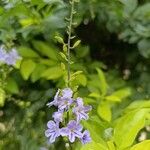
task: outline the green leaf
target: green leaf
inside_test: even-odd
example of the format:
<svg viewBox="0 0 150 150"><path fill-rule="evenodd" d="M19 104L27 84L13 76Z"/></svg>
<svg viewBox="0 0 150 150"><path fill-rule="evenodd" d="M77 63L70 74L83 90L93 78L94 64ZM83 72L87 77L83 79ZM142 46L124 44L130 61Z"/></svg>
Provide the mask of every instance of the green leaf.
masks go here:
<svg viewBox="0 0 150 150"><path fill-rule="evenodd" d="M6 97L5 92L1 87L0 90L0 107L3 107L4 106Z"/></svg>
<svg viewBox="0 0 150 150"><path fill-rule="evenodd" d="M101 105L100 103L97 109L97 112L100 117L104 120L110 122L112 117L111 109L109 104L107 103L102 103Z"/></svg>
<svg viewBox="0 0 150 150"><path fill-rule="evenodd" d="M100 81L99 85L100 84L101 91L103 96L106 95L108 87L105 77L104 73L102 72L103 71L98 68L96 69L98 73L98 76Z"/></svg>
<svg viewBox="0 0 150 150"><path fill-rule="evenodd" d="M83 146L82 146L81 150L110 150L108 148L100 143L97 143L93 141L92 142Z"/></svg>
<svg viewBox="0 0 150 150"><path fill-rule="evenodd" d="M150 108L150 100L136 100L136 101L131 103L125 110L127 112L128 112L132 110L146 108Z"/></svg>
<svg viewBox="0 0 150 150"><path fill-rule="evenodd" d="M92 140L93 141L98 143L102 143L100 144L107 146L106 142L103 140L102 135L103 137L104 126L103 122L97 117L99 116L91 116L88 122L86 121L83 122L84 127L88 130L89 130Z"/></svg>
<svg viewBox="0 0 150 150"><path fill-rule="evenodd" d="M146 58L149 58L150 56L150 40L146 39L142 39L138 44L138 47L140 54Z"/></svg>
<svg viewBox="0 0 150 150"><path fill-rule="evenodd" d="M36 66L35 62L31 60L23 60L21 64L21 68L20 69L22 76L26 81L34 70Z"/></svg>
<svg viewBox="0 0 150 150"><path fill-rule="evenodd" d="M14 94L20 93L19 92L18 84L16 82L13 78L8 78L7 83L6 90Z"/></svg>
<svg viewBox="0 0 150 150"><path fill-rule="evenodd" d="M105 99L106 101L119 102L122 100L118 97L114 95L109 95L111 96L106 96Z"/></svg>
<svg viewBox="0 0 150 150"><path fill-rule="evenodd" d="M71 77L76 76L83 73L83 71L77 71L70 76L73 76Z"/></svg>
<svg viewBox="0 0 150 150"><path fill-rule="evenodd" d="M54 60L58 60L57 57L57 52L56 48L54 48L51 44L51 46L46 43L45 43L41 41L33 41L33 43L32 41L33 45L37 51L43 55L44 56L46 56Z"/></svg>
<svg viewBox="0 0 150 150"><path fill-rule="evenodd" d="M22 26L22 27L26 27L30 26L34 24L38 24L40 22L35 18L24 18L26 19L22 19L21 18L20 23Z"/></svg>
<svg viewBox="0 0 150 150"><path fill-rule="evenodd" d="M106 100L108 101L119 102L124 98L129 97L127 96L131 95L131 89L129 88L125 88L118 90L114 92L110 95L105 97Z"/></svg>
<svg viewBox="0 0 150 150"><path fill-rule="evenodd" d="M132 146L130 150L149 150L150 148L150 140L146 140L142 141L142 142L137 144L133 146Z"/></svg>
<svg viewBox="0 0 150 150"><path fill-rule="evenodd" d="M146 109L139 109L134 111L133 111L126 114L118 120L115 127L114 128L114 140L119 150L120 149L124 149L132 145L139 131L144 127L145 123L145 119L146 115L148 112L148 110Z"/></svg>
<svg viewBox="0 0 150 150"><path fill-rule="evenodd" d="M75 42L72 48L76 48L81 42L81 40L79 40Z"/></svg>
<svg viewBox="0 0 150 150"><path fill-rule="evenodd" d="M39 56L35 51L28 47L22 46L18 48L18 50L19 54L23 57L31 58L35 58L39 57Z"/></svg>
<svg viewBox="0 0 150 150"><path fill-rule="evenodd" d="M55 38L59 43L64 44L64 42L63 38L59 36L55 36Z"/></svg>
<svg viewBox="0 0 150 150"><path fill-rule="evenodd" d="M68 61L67 57L64 53L60 52L59 51L60 56L65 60Z"/></svg>
<svg viewBox="0 0 150 150"><path fill-rule="evenodd" d="M31 77L31 81L34 82L35 82L40 79L42 74L46 69L47 67L45 65L41 64L37 64L36 67L32 73Z"/></svg>
<svg viewBox="0 0 150 150"><path fill-rule="evenodd" d="M89 94L89 97L97 98L101 98L101 95L99 93L93 92Z"/></svg>
<svg viewBox="0 0 150 150"><path fill-rule="evenodd" d="M114 141L108 141L107 144L109 148L109 150L116 150L115 146L113 142Z"/></svg>
<svg viewBox="0 0 150 150"><path fill-rule="evenodd" d="M55 66L57 67L52 67L43 72L41 76L47 79L47 80L51 80L60 78L63 74L63 69L62 71L61 67Z"/></svg>
<svg viewBox="0 0 150 150"><path fill-rule="evenodd" d="M136 8L138 4L138 1L136 0L120 0L124 5L124 11L128 14L132 13Z"/></svg>
<svg viewBox="0 0 150 150"><path fill-rule="evenodd" d="M86 86L87 84L87 79L85 75L83 74L79 74L75 77L77 78L75 78L79 85Z"/></svg>

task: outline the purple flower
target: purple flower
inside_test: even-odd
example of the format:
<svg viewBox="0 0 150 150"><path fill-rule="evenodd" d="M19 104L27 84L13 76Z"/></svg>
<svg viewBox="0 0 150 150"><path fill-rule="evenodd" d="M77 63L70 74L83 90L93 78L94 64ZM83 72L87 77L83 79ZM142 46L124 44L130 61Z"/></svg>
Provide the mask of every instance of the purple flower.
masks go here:
<svg viewBox="0 0 150 150"><path fill-rule="evenodd" d="M16 50L16 49L13 48L11 51L7 52L6 51L3 45L2 47L1 45L0 50L0 61L7 64L8 65L15 65L17 60L21 58L18 54Z"/></svg>
<svg viewBox="0 0 150 150"><path fill-rule="evenodd" d="M65 98L72 98L73 92L70 88L66 88L62 90L62 97Z"/></svg>
<svg viewBox="0 0 150 150"><path fill-rule="evenodd" d="M58 91L56 93L53 101L47 104L48 108L49 107L53 106L51 105L58 106L58 102L60 98L59 96L60 92L60 89L58 89Z"/></svg>
<svg viewBox="0 0 150 150"><path fill-rule="evenodd" d="M77 122L78 122L83 119L86 120L89 118L88 114L87 113L93 108L90 106L83 106L83 100L81 98L77 98L77 106L73 108L73 112L76 116L77 118Z"/></svg>
<svg viewBox="0 0 150 150"><path fill-rule="evenodd" d="M49 138L49 142L51 143L55 142L55 139L60 136L60 133L59 124L54 122L55 121L49 121L47 124L48 129L45 131L45 136Z"/></svg>
<svg viewBox="0 0 150 150"><path fill-rule="evenodd" d="M82 136L83 136L81 132L83 128L83 127L74 120L72 120L68 123L67 127L61 129L61 135L64 136L68 136L69 139L72 144L74 142L76 137L78 138L82 138Z"/></svg>
<svg viewBox="0 0 150 150"><path fill-rule="evenodd" d="M76 99L76 102L77 106L83 106L84 102L83 104L83 99L79 97Z"/></svg>
<svg viewBox="0 0 150 150"><path fill-rule="evenodd" d="M83 133L82 138L80 139L83 145L84 144L91 142L91 139L89 131L85 130Z"/></svg>
<svg viewBox="0 0 150 150"><path fill-rule="evenodd" d="M61 98L58 105L59 110L68 110L70 106L73 102L74 101L70 98Z"/></svg>
<svg viewBox="0 0 150 150"><path fill-rule="evenodd" d="M7 65L15 65L17 60L21 58L20 57L17 52L16 49L13 48L10 52L8 52L6 56L5 61Z"/></svg>
<svg viewBox="0 0 150 150"><path fill-rule="evenodd" d="M52 116L53 117L55 122L62 122L63 120L63 111L57 111L59 112L54 112Z"/></svg>
<svg viewBox="0 0 150 150"><path fill-rule="evenodd" d="M6 56L6 51L5 51L3 46L1 46L0 49L0 62L3 62L4 64Z"/></svg>

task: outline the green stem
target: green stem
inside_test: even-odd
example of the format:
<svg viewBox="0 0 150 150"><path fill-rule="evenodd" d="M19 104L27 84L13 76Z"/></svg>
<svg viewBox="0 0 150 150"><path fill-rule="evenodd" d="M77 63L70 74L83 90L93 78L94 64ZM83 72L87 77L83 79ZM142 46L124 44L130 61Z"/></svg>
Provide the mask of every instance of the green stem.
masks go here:
<svg viewBox="0 0 150 150"><path fill-rule="evenodd" d="M71 2L71 4L70 18L68 19L70 20L68 28L68 36L67 51L68 64L67 73L67 77L68 75L67 80L67 85L69 88L70 84L70 56L71 42L71 38L72 28L73 20L74 6L74 0L71 0L70 4Z"/></svg>

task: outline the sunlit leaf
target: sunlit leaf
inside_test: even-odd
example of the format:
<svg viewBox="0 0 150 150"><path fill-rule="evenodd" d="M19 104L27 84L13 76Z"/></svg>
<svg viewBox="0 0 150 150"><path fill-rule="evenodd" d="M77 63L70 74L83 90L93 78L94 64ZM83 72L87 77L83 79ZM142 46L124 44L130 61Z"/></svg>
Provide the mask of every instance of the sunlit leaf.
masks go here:
<svg viewBox="0 0 150 150"><path fill-rule="evenodd" d="M105 95L107 92L108 85L107 84L104 73L102 71L102 69L101 71L98 67L97 69L98 75L100 82L99 82L102 94L103 95Z"/></svg>
<svg viewBox="0 0 150 150"><path fill-rule="evenodd" d="M5 92L1 87L0 89L0 107L3 107L5 103L5 99L6 97Z"/></svg>
<svg viewBox="0 0 150 150"><path fill-rule="evenodd" d="M21 64L21 69L20 69L22 76L25 80L27 80L35 68L36 67L36 63L32 60L23 60Z"/></svg>
<svg viewBox="0 0 150 150"><path fill-rule="evenodd" d="M106 103L102 103L101 105L100 103L97 109L97 112L100 117L104 120L110 122L111 120L112 115L110 105Z"/></svg>
<svg viewBox="0 0 150 150"><path fill-rule="evenodd" d="M43 77L47 79L48 80L56 79L60 78L63 74L63 69L62 71L61 67L52 67L50 68L49 68L42 73L41 77Z"/></svg>
<svg viewBox="0 0 150 150"><path fill-rule="evenodd" d="M139 131L144 127L145 123L145 118L148 111L147 109L140 109L133 111L126 114L120 118L118 120L115 126L114 131L114 139L116 144L119 149L124 149L132 145Z"/></svg>
<svg viewBox="0 0 150 150"><path fill-rule="evenodd" d="M150 148L150 140L146 140L144 141L133 146L132 146L130 150L149 150Z"/></svg>

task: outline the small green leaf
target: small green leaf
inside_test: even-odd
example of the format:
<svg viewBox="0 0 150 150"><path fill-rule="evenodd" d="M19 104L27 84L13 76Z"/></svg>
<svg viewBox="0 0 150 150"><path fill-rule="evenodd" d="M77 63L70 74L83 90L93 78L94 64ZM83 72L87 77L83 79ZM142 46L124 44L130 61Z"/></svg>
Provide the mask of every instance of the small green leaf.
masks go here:
<svg viewBox="0 0 150 150"><path fill-rule="evenodd" d="M6 97L5 92L1 87L0 89L0 107L3 107L5 103L5 99Z"/></svg>
<svg viewBox="0 0 150 150"><path fill-rule="evenodd" d="M31 81L34 82L35 82L40 79L42 74L46 69L47 67L45 65L41 64L37 64L36 67L32 73L31 77Z"/></svg>
<svg viewBox="0 0 150 150"><path fill-rule="evenodd" d="M25 80L27 80L35 68L36 66L35 62L31 60L23 60L21 64L21 69L20 69L22 76Z"/></svg>
<svg viewBox="0 0 150 150"><path fill-rule="evenodd" d="M38 24L39 22L37 19L33 18L24 18L26 19L22 19L21 18L20 23L23 27L27 27L34 24Z"/></svg>
<svg viewBox="0 0 150 150"><path fill-rule="evenodd" d="M81 74L79 74L78 76L77 74L77 79L75 80L78 80L78 83L83 86L86 86L87 84L87 79L85 75Z"/></svg>
<svg viewBox="0 0 150 150"><path fill-rule="evenodd" d="M104 120L110 122L111 120L112 115L110 105L107 103L102 103L104 104L100 104L98 107L97 112L100 117Z"/></svg>
<svg viewBox="0 0 150 150"><path fill-rule="evenodd" d="M16 82L13 78L8 78L7 83L6 90L14 94L20 93L19 92L18 84Z"/></svg>
<svg viewBox="0 0 150 150"><path fill-rule="evenodd" d="M142 39L140 42L139 40L138 47L140 53L143 57L148 58L150 57L150 41L147 39Z"/></svg>
<svg viewBox="0 0 150 150"><path fill-rule="evenodd" d="M109 95L111 96L106 96L105 99L106 101L119 102L122 100L118 97L114 95Z"/></svg>
<svg viewBox="0 0 150 150"><path fill-rule="evenodd" d="M129 88L124 88L122 89L121 89L112 93L111 95L105 97L105 99L106 101L119 102L123 99L130 95L131 95L131 89Z"/></svg>
<svg viewBox="0 0 150 150"><path fill-rule="evenodd" d="M60 78L63 74L63 69L62 71L61 67L57 67L59 66L55 67L52 67L43 72L41 76L47 79L47 80L51 80Z"/></svg>
<svg viewBox="0 0 150 150"><path fill-rule="evenodd" d="M100 84L101 91L103 96L106 95L108 87L105 77L104 73L102 72L103 71L98 68L96 69L98 73L98 76L100 81L99 85Z"/></svg>
<svg viewBox="0 0 150 150"><path fill-rule="evenodd" d="M68 61L67 57L64 53L60 52L59 51L60 56L65 60Z"/></svg>
<svg viewBox="0 0 150 150"><path fill-rule="evenodd" d="M35 51L28 47L22 46L18 48L18 50L19 54L23 57L30 58L36 58L40 56L35 52Z"/></svg>
<svg viewBox="0 0 150 150"><path fill-rule="evenodd" d="M65 43L63 46L63 50L66 55L67 52L67 45Z"/></svg>
<svg viewBox="0 0 150 150"><path fill-rule="evenodd" d="M114 92L113 92L112 96L116 96L117 97L121 100L131 95L131 89L129 88L122 88L124 89L120 89Z"/></svg>
<svg viewBox="0 0 150 150"><path fill-rule="evenodd" d="M63 38L59 36L55 36L55 38L59 43L64 44L64 42Z"/></svg>
<svg viewBox="0 0 150 150"><path fill-rule="evenodd" d="M84 72L82 71L77 71L70 76L73 77L74 77Z"/></svg>
<svg viewBox="0 0 150 150"><path fill-rule="evenodd" d="M101 98L100 94L95 92L91 93L90 92L89 97L97 98Z"/></svg>
<svg viewBox="0 0 150 150"><path fill-rule="evenodd" d="M65 70L66 68L65 64L61 62L61 66L62 70Z"/></svg>
<svg viewBox="0 0 150 150"><path fill-rule="evenodd" d="M33 45L37 51L43 55L44 56L46 56L54 60L58 60L57 57L57 52L56 48L53 48L55 47L51 45L51 46L44 42L40 41L33 41L33 43L32 41Z"/></svg>
<svg viewBox="0 0 150 150"><path fill-rule="evenodd" d="M79 40L75 42L72 48L76 48L81 42L81 40Z"/></svg>

